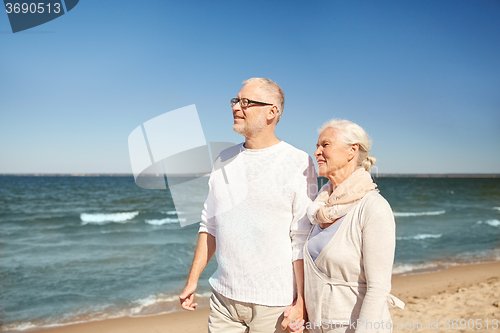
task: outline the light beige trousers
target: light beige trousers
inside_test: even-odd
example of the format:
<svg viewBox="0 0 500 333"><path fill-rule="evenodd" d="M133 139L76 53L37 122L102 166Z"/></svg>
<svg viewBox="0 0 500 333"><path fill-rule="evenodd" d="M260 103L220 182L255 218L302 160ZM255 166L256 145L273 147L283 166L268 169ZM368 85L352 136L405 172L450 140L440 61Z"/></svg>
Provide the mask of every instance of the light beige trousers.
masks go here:
<svg viewBox="0 0 500 333"><path fill-rule="evenodd" d="M283 320L283 313L286 307L273 307L235 301L227 298L221 295L212 289L212 295L210 299L210 310L208 326L209 333L286 333L281 328L281 324Z"/></svg>

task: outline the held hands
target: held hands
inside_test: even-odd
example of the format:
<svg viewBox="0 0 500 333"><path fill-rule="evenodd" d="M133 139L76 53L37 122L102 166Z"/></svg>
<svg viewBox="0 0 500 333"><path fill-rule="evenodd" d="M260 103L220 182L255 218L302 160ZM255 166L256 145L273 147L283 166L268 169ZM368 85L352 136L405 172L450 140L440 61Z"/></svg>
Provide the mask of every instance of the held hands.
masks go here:
<svg viewBox="0 0 500 333"><path fill-rule="evenodd" d="M284 330L288 329L289 332L302 332L305 328L304 323L305 325L305 320L306 314L305 307L302 301L299 302L295 301L290 305L288 306L284 312L284 319L282 322L282 329Z"/></svg>
<svg viewBox="0 0 500 333"><path fill-rule="evenodd" d="M181 304L182 308L189 311L194 311L198 304L197 303L193 303L194 299L194 293L197 287L197 284L191 284L187 283L179 297Z"/></svg>

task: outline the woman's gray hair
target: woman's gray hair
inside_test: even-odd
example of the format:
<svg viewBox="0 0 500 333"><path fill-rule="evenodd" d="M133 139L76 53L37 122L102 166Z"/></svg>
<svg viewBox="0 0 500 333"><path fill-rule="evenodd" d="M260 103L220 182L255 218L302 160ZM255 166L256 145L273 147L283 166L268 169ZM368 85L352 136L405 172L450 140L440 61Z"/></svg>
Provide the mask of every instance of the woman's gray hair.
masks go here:
<svg viewBox="0 0 500 333"><path fill-rule="evenodd" d="M278 123L282 115L284 108L285 99L284 94L282 90L278 84L266 78L254 77L244 81L243 82L244 85L254 82L258 82L262 84L261 89L272 98L274 103L277 107L276 123ZM261 102L267 102L266 100Z"/></svg>
<svg viewBox="0 0 500 333"><path fill-rule="evenodd" d="M340 140L349 146L356 144L359 146L358 160L357 162L358 166L362 166L366 171L370 170L376 161L375 157L368 155L371 147L371 140L363 128L353 122L346 120L333 119L327 122L317 131L320 135L325 129L330 128L335 130Z"/></svg>

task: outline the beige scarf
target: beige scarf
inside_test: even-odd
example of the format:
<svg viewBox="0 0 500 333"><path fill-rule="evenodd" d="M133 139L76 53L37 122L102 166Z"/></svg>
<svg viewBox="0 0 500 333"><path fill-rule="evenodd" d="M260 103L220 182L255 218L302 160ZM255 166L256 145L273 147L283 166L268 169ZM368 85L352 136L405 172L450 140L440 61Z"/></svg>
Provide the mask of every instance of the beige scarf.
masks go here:
<svg viewBox="0 0 500 333"><path fill-rule="evenodd" d="M371 191L379 191L376 189L377 185L373 181L370 174L363 168L358 168L333 191L333 186L330 181L324 186L313 203L308 207L307 214L312 224L327 223L331 223L348 213L365 195Z"/></svg>

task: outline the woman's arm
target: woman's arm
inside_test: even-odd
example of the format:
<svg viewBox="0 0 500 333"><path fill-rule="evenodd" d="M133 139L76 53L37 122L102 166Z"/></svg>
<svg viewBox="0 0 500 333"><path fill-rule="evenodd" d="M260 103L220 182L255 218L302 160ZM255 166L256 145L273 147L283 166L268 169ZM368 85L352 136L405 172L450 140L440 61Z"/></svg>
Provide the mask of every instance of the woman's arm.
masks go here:
<svg viewBox="0 0 500 333"><path fill-rule="evenodd" d="M362 238L362 254L364 271L367 285L367 291L360 311L356 333L367 332L377 332L376 328L386 327L387 323L383 317L383 312L387 303L387 299L391 289L392 266L393 266L395 247L395 223L392 211L387 201L379 195L375 195L373 199L367 201L363 209L361 216Z"/></svg>

